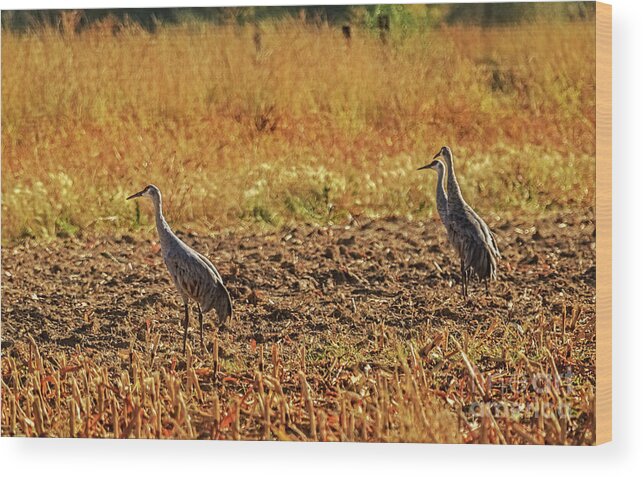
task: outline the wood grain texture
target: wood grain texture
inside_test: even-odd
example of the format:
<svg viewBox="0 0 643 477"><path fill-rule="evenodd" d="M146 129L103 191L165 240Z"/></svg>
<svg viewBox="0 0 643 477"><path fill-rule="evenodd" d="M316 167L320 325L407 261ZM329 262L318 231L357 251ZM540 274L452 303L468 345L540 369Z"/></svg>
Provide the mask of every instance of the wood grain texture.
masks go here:
<svg viewBox="0 0 643 477"><path fill-rule="evenodd" d="M596 352L596 433L595 443L600 444L610 441L612 437L612 318L611 312L612 268L611 246L612 222L611 194L612 180L612 10L611 5L596 2L596 9L596 196L596 244L597 268L596 331L597 335Z"/></svg>

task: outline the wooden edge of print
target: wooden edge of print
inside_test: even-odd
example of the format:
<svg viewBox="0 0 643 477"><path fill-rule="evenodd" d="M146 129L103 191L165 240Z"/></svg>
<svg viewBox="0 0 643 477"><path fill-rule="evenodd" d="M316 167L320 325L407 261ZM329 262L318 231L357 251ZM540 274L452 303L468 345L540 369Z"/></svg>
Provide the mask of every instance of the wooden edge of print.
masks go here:
<svg viewBox="0 0 643 477"><path fill-rule="evenodd" d="M612 437L612 299L612 259L611 255L612 237L612 208L611 204L612 170L611 158L612 150L612 11L611 5L597 2L596 7L596 229L596 355L595 445L610 441Z"/></svg>

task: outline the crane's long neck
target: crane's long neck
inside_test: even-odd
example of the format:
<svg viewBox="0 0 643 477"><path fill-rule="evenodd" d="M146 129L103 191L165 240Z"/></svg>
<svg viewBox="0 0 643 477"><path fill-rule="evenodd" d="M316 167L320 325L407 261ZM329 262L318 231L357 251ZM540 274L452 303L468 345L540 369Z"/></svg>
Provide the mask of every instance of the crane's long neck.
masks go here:
<svg viewBox="0 0 643 477"><path fill-rule="evenodd" d="M448 170L447 184L448 194L448 202L450 205L452 204L464 202L463 201L461 190L456 177L453 161L451 154L446 154L445 160Z"/></svg>
<svg viewBox="0 0 643 477"><path fill-rule="evenodd" d="M447 211L448 204L448 200L446 192L444 188L444 167L438 167L437 172L438 176L436 190L436 203L438 211L443 221L445 220Z"/></svg>
<svg viewBox="0 0 643 477"><path fill-rule="evenodd" d="M169 244L173 237L173 233L171 229L165 219L163 215L162 208L162 200L160 196L158 197L153 197L153 200L155 212L156 225L162 250L167 250Z"/></svg>

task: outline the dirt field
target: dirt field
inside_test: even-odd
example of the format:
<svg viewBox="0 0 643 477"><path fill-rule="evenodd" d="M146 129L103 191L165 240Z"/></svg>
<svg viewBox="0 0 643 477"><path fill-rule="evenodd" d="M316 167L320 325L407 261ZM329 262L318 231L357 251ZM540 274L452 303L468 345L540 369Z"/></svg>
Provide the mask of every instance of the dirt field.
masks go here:
<svg viewBox="0 0 643 477"><path fill-rule="evenodd" d="M457 428L450 436L434 435L438 441L591 443L592 387L594 383L595 262L593 214L581 214L553 214L533 224L512 220L488 220L497 233L502 256L498 280L487 298L481 285L473 285L469 301L461 298L456 262L439 221L415 222L394 218L363 222L344 227L304 227L272 233L238 233L214 237L179 234L188 244L205 253L217 265L234 299L236 318L217 333L218 363L223 384L211 384L209 376L198 377L205 393L217 386L223 404L238 401L257 370L266 371L272 350L272 365L306 370L315 408L335 409L334 393L358 386L353 376L397 372L401 356L430 377L424 383ZM15 367L30 361L30 335L46 361L61 367L58 356L81 356L116 376L131 365L132 351L152 369L212 366L214 315L206 315L207 351L199 349L196 315L192 315L190 337L194 352L187 362L181 352L182 331L180 301L165 270L157 242L132 235L115 237L62 239L46 244L27 243L2 249L2 355L12 357ZM214 428L195 413L195 435L222 438L322 438L287 426L284 435L235 426ZM517 407L501 419L496 412L489 432L469 410L478 400ZM431 436L377 435L366 424L353 435L336 434L348 440L432 440ZM533 379L539 373L550 378L554 389L536 390L533 381L520 390L497 385L510 379ZM543 402L565 403L563 415L552 419L527 412L530 405L542 410ZM4 359L3 378L9 388L13 371ZM294 393L293 386L284 386L285 394ZM3 414L3 433L10 424ZM332 430L331 415L323 424Z"/></svg>

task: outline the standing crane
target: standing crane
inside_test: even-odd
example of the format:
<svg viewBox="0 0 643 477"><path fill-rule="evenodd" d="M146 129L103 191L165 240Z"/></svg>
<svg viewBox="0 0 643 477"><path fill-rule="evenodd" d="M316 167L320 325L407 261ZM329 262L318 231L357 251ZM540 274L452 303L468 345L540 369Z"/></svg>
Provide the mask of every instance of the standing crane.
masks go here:
<svg viewBox="0 0 643 477"><path fill-rule="evenodd" d="M438 184L438 209L448 234L449 240L456 250L460 258L461 282L463 296L467 297L469 279L473 273L485 283L485 288L488 294L488 281L496 279L497 261L501 257L493 234L482 218L468 205L464 199L456 177L451 150L444 145L433 159L442 158L446 165L447 173L446 213L444 213L444 200L444 190L439 177ZM443 166L435 165L431 168L437 168L439 174ZM442 213L439 208L443 208Z"/></svg>
<svg viewBox="0 0 643 477"><path fill-rule="evenodd" d="M164 261L184 304L184 322L183 353L185 353L188 330L189 318L188 304L190 299L194 300L197 304L200 329L201 346L204 347L203 336L203 315L214 308L221 324L232 314L232 301L219 273L213 264L204 256L188 246L174 234L163 216L161 191L154 185L148 185L145 189L128 197L127 200L142 197L149 197L153 202L157 229Z"/></svg>

